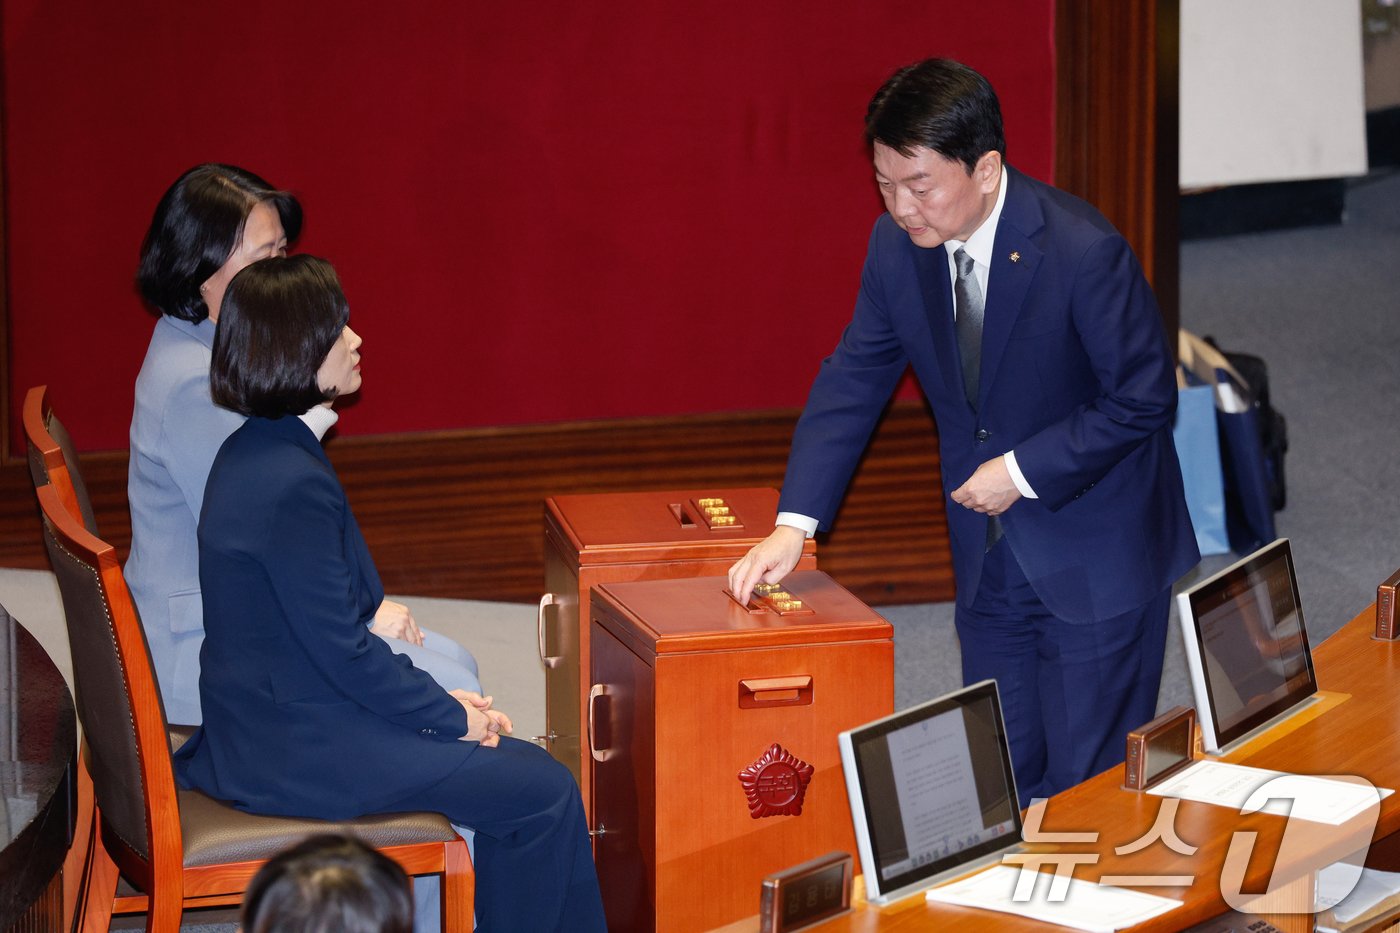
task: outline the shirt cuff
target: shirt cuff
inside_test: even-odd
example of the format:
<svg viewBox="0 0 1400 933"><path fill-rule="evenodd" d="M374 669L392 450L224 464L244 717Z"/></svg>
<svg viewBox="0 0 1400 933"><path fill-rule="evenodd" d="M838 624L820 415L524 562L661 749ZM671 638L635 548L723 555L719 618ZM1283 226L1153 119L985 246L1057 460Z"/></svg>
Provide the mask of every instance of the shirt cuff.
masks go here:
<svg viewBox="0 0 1400 933"><path fill-rule="evenodd" d="M807 538L813 538L819 526L818 520L798 513L786 512L778 512L775 524L793 527L803 531Z"/></svg>
<svg viewBox="0 0 1400 933"><path fill-rule="evenodd" d="M1004 461L1014 484L1023 497L1030 499L1038 499L1037 495L1024 476L1018 465L1013 451L1009 451L1004 454Z"/></svg>

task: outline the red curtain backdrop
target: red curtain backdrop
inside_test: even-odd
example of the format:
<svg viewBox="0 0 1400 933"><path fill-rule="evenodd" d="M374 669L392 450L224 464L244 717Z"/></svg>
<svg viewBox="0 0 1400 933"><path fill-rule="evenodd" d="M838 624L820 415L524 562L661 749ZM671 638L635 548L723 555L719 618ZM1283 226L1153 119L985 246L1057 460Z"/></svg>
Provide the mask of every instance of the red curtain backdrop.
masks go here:
<svg viewBox="0 0 1400 933"><path fill-rule="evenodd" d="M153 323L131 285L141 238L160 193L181 171L201 161L227 161L250 169L301 196L308 220L298 250L330 258L341 274L363 345L364 389L339 430L362 434L797 406L850 312L869 228L881 209L860 135L866 100L894 67L933 54L957 57L986 72L1001 93L1011 163L1047 180L1053 164L1053 0L1010 0L995 11L935 0L674 3L627 0L575 3L439 2L368 4L336 0L220 5L159 0L6 0L3 6L4 155L12 436L24 390L43 382L82 450L124 448L134 382Z"/></svg>

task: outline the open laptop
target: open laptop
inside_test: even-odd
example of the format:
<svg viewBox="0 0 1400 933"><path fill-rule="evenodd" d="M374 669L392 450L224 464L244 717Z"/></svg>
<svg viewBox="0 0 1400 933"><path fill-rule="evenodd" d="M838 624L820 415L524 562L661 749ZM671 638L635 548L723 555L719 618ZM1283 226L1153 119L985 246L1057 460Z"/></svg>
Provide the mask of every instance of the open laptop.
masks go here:
<svg viewBox="0 0 1400 933"><path fill-rule="evenodd" d="M1176 596L1187 662L1205 749L1216 752L1226 751L1313 702L1317 686L1288 538L1282 537Z"/></svg>
<svg viewBox="0 0 1400 933"><path fill-rule="evenodd" d="M987 680L838 735L868 901L883 905L997 859L1020 844L1022 829L1008 743L995 682Z"/></svg>

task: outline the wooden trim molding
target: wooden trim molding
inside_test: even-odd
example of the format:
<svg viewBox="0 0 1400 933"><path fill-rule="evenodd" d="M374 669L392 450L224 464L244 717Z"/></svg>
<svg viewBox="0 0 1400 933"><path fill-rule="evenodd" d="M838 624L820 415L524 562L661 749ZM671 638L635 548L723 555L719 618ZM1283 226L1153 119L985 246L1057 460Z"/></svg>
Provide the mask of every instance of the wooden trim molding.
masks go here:
<svg viewBox="0 0 1400 933"><path fill-rule="evenodd" d="M1099 208L1131 244L1152 284L1169 334L1174 334L1179 324L1179 200L1178 188L1179 86L1179 0L1056 0L1056 116L1055 177L1057 186L1082 198Z"/></svg>
<svg viewBox="0 0 1400 933"><path fill-rule="evenodd" d="M5 165L6 117L4 106L0 106L0 465L11 461L11 404L12 394L10 364L8 297L8 244ZM0 72L0 93L4 88L4 75ZM0 39L3 39L3 29L0 29Z"/></svg>
<svg viewBox="0 0 1400 933"><path fill-rule="evenodd" d="M327 446L389 593L507 601L536 601L543 590L543 499L556 494L628 490L781 485L797 409L673 418L574 423L424 434L332 438ZM942 500L935 428L922 403L898 402L891 406L875 435L832 532L818 538L818 565L870 604L945 601L953 597L952 570ZM0 566L47 568L27 466L21 461L0 468ZM125 496L127 455L118 451L80 457L101 535L125 556L131 534Z"/></svg>

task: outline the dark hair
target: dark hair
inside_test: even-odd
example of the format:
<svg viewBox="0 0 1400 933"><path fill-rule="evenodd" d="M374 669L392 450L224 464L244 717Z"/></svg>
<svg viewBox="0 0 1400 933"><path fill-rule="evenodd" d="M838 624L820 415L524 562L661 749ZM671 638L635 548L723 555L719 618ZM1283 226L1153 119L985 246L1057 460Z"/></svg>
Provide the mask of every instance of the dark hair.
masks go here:
<svg viewBox="0 0 1400 933"><path fill-rule="evenodd" d="M242 933L409 933L412 929L412 900L407 875L395 862L353 837L333 834L314 835L268 861L255 875L245 894L241 919Z"/></svg>
<svg viewBox="0 0 1400 933"><path fill-rule="evenodd" d="M979 72L950 59L931 58L898 70L877 90L867 109L864 135L867 143L879 142L908 157L916 147L925 147L949 159L961 161L970 175L983 153L995 151L1005 157L1004 129L998 99L990 83Z"/></svg>
<svg viewBox="0 0 1400 933"><path fill-rule="evenodd" d="M223 298L214 339L210 375L211 397L215 403L246 415L270 418L299 414L335 396L335 390L322 390L317 383L317 372L348 322L349 310L334 268L326 260L305 254L288 257L269 257L248 265L232 279Z"/></svg>
<svg viewBox="0 0 1400 933"><path fill-rule="evenodd" d="M227 260L239 242L249 214L257 203L269 203L277 212L289 243L298 236L302 223L302 207L293 195L276 189L255 174L230 165L206 163L186 171L161 197L142 245L137 284L144 299L158 312L191 322L203 321L209 313L199 289Z"/></svg>

